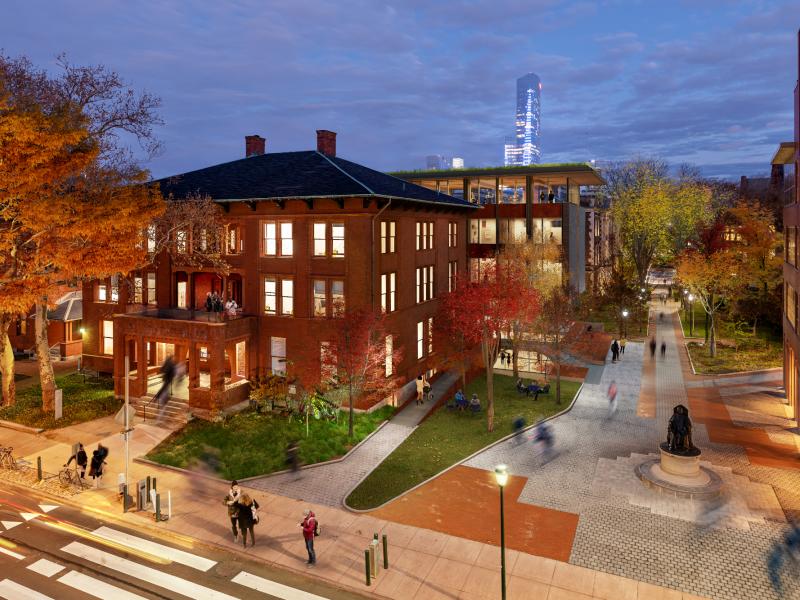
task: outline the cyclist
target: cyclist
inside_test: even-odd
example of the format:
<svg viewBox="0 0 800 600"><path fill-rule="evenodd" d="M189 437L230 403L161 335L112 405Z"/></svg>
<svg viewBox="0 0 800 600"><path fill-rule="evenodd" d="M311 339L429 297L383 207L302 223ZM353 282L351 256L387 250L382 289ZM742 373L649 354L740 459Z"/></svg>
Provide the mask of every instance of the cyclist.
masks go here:
<svg viewBox="0 0 800 600"><path fill-rule="evenodd" d="M67 467L75 460L78 469L80 473L80 477L83 479L85 476L86 469L88 464L88 458L87 454L84 449L83 445L80 442L78 445L78 451L70 457L67 463L62 466Z"/></svg>

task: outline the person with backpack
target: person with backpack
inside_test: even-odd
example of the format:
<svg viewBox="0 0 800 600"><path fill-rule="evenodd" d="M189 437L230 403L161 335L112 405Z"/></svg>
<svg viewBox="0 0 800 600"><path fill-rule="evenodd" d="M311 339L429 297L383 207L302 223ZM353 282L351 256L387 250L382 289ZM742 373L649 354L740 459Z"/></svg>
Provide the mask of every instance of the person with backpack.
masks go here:
<svg viewBox="0 0 800 600"><path fill-rule="evenodd" d="M241 494L236 503L238 507L238 524L242 535L243 545L246 549L247 545L247 533L250 532L251 542L251 546L254 546L255 541L254 534L254 525L259 522L259 517L257 511L259 506L256 500L251 497L246 492Z"/></svg>
<svg viewBox="0 0 800 600"><path fill-rule="evenodd" d="M223 500L223 503L227 506L227 510L231 525L234 543L238 540L238 527L237 529L239 508L237 503L241 495L241 491L237 481L233 480L229 491Z"/></svg>
<svg viewBox="0 0 800 600"><path fill-rule="evenodd" d="M304 520L299 524L302 529L305 543L308 554L308 558L307 565L311 566L316 564L316 557L314 547L314 538L319 535L319 526L313 511L307 509L304 512Z"/></svg>

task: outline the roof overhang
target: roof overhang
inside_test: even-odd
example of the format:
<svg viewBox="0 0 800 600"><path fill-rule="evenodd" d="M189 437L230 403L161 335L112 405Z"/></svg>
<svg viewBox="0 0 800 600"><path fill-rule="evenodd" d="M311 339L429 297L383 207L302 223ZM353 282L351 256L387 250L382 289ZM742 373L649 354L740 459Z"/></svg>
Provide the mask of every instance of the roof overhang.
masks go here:
<svg viewBox="0 0 800 600"><path fill-rule="evenodd" d="M552 185L566 185L568 179L570 184L596 186L602 185L606 183L600 173L588 163L564 163L566 164L534 165L516 167L495 167L435 170L405 171L390 173L392 175L408 181L470 178L495 177L518 177L531 176L534 182Z"/></svg>
<svg viewBox="0 0 800 600"><path fill-rule="evenodd" d="M781 143L772 159L771 163L774 165L782 164L783 165L794 163L796 150L794 142L784 142Z"/></svg>
<svg viewBox="0 0 800 600"><path fill-rule="evenodd" d="M378 194L347 194L345 195L294 196L247 198L248 199L234 198L213 198L214 203L236 203L268 201L276 202L280 201L284 202L290 200L321 200L325 199L338 200L350 198L373 198L385 200L399 201L417 203L440 207L455 208L464 208L469 209L480 208L480 205L476 205L464 201L454 202L442 200L437 201Z"/></svg>

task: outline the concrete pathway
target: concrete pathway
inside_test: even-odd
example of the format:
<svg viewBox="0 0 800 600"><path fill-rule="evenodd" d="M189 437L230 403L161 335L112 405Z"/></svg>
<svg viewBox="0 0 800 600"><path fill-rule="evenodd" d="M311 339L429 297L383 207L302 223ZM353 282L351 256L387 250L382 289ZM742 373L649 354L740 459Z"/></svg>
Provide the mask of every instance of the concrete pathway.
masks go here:
<svg viewBox="0 0 800 600"><path fill-rule="evenodd" d="M569 563L717 599L778 598L766 577L766 555L787 526L785 515L798 501L800 475L796 468L773 468L751 462L745 449L728 436L723 443L711 438L699 410L692 412L695 444L703 450L703 458L724 480L727 492L724 503L718 507L662 496L642 486L634 474L635 465L657 455L658 443L666 439L667 422L676 403L691 406L684 381L682 359L683 346L672 321L678 304L657 305L654 312L665 312L665 321L656 324L658 346L666 342L666 356L651 359L644 343L629 343L622 361L591 369L574 409L553 422L557 456L545 465L530 445L519 446L510 440L471 459L466 465L490 471L497 463L507 463L512 474L529 478L517 502L578 514L579 521ZM640 393L645 396L649 388L655 395L650 415L636 416ZM609 416L607 389L612 380L620 388L617 413ZM770 379L769 373L736 378L730 384L759 384ZM800 596L800 584L797 579L789 583L789 597ZM772 438L785 440L786 433L771 432ZM775 429L775 418L767 423Z"/></svg>
<svg viewBox="0 0 800 600"><path fill-rule="evenodd" d="M341 506L347 494L368 474L374 469L411 434L416 426L433 407L433 403L427 402L420 406L412 402L393 417L389 422L340 462L303 469L297 474L290 473L278 474L249 480L248 485L260 490L267 491L284 496L331 506ZM446 372L432 384L432 388L435 398L440 398L459 377L455 372Z"/></svg>

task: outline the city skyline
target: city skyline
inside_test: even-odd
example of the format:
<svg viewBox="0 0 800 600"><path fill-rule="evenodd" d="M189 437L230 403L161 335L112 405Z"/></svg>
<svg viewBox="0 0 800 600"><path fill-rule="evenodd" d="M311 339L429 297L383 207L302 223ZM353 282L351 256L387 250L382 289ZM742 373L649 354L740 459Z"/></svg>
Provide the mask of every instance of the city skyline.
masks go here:
<svg viewBox="0 0 800 600"><path fill-rule="evenodd" d="M546 84L547 114L541 141L547 162L605 160L657 155L676 165L685 161L701 166L706 174L731 178L768 173L769 166L752 157L768 154L774 144L791 139L791 98L773 92L791 87L793 24L787 17L800 6L797 0L767 5L757 1L729 4L716 2L645 4L608 0L598 3L501 0L446 8L413 2L399 6L345 2L330 6L307 0L289 6L243 1L214 6L192 1L177 5L141 1L113 8L90 0L77 6L67 3L11 2L0 27L5 54L29 56L36 64L54 69L56 56L64 51L75 64L102 63L118 71L131 85L162 96L164 126L157 130L165 152L146 164L156 178L239 156L242 135L259 134L267 138L267 152L308 149L308 144L297 147L310 127L342 132L342 155L381 170L419 168L421 158L432 152L465 157L466 166L502 165L502 138L508 134L513 80L533 68Z"/></svg>

